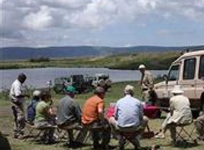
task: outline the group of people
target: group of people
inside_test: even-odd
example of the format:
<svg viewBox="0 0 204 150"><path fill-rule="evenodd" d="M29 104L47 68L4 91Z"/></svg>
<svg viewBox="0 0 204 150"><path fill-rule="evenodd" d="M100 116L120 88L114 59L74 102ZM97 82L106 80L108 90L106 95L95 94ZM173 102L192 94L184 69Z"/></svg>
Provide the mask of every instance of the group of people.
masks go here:
<svg viewBox="0 0 204 150"><path fill-rule="evenodd" d="M193 119L191 110L190 106L190 102L188 98L183 95L183 91L179 85L175 85L174 89L170 92L173 94L169 102L169 112L167 116L162 125L161 132L158 132L160 133L154 137L159 138L165 138L165 134L167 129L171 129L170 130L172 141L172 143L175 143L176 139L176 124L188 124L192 123ZM142 93L142 99L147 102L149 99L151 104L155 105L155 101L157 98L154 91L154 79L151 73L147 70L146 71L146 67L144 64L140 64L138 68L140 70L141 74L141 78L140 82ZM198 134L198 139L200 140L204 140L204 103L202 100L201 102L200 111L200 115L194 122L195 127Z"/></svg>
<svg viewBox="0 0 204 150"><path fill-rule="evenodd" d="M33 99L27 110L28 114L26 120L25 116L24 103L24 98L30 96L24 93L22 86L26 79L26 75L22 73L18 77L13 83L10 90L10 95L12 104L12 108L14 116L14 137L17 138L23 134L23 129L25 126L25 121L32 123L37 127L58 125L56 126L67 131L69 138L66 145L72 147L83 145L87 131L92 132L93 146L94 149L111 149L115 147L109 145L111 137L111 133L114 133L116 138L119 139L119 148L124 150L124 142L121 143L122 131L132 132L138 130L140 131L136 139L130 139L130 141L135 147L135 149L140 149L141 147L138 141L148 123L148 118L143 113L143 102L140 100L134 97L134 88L132 85L128 85L124 88L123 97L116 102L113 115L108 117L105 115L105 104L104 99L106 91L100 86L96 87L93 96L87 99L83 105L82 110L74 97L75 90L71 85L67 90L66 96L59 100L56 111L53 109L51 96L49 91L45 91L35 90L33 93ZM192 117L189 99L183 95L183 92L180 86L175 86L173 90L172 89L173 96L170 100L170 105L169 112L161 128L161 132L156 135L155 138L165 138L165 133L167 129L170 129L171 137L174 143L176 140L176 124L184 124L192 122ZM142 74L141 82L142 96L144 100L149 100L149 91L153 91L153 77L149 71L147 71L145 65L140 65L139 68ZM198 118L195 123L200 139L204 139L204 112L203 115ZM42 138L47 143L52 143L56 139L53 139L54 129L52 128L45 132ZM74 127L77 127L82 126L81 132L77 133L76 137L74 136L73 131ZM156 101L150 101L154 104Z"/></svg>

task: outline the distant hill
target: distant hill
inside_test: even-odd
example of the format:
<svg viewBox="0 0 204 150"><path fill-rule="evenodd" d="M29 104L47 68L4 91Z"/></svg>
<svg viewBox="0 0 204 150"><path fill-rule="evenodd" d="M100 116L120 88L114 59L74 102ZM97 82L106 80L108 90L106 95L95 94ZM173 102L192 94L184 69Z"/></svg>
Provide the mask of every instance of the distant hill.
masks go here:
<svg viewBox="0 0 204 150"><path fill-rule="evenodd" d="M204 46L178 47L172 47L152 46L145 46L125 47L104 47L84 46L69 46L65 47L49 47L39 48L19 47L8 47L0 48L0 59L3 60L27 60L33 58L38 58L42 57L49 58L63 58L80 57L105 56L118 54L125 53L147 52L157 52L178 51L182 51L188 49L196 49L202 47L204 48Z"/></svg>

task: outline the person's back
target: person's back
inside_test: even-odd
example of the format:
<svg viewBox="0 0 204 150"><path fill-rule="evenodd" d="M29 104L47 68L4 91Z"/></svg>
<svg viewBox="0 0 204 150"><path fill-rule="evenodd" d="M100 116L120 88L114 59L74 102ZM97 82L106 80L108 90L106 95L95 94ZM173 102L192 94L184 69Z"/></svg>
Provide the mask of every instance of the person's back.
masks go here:
<svg viewBox="0 0 204 150"><path fill-rule="evenodd" d="M175 95L177 96L173 96L170 100L170 108L173 112L173 116L172 117L174 120L174 122L184 124L182 123L186 124L184 123L190 123L192 120L192 114L190 106L190 103L188 98L182 95Z"/></svg>
<svg viewBox="0 0 204 150"><path fill-rule="evenodd" d="M104 103L102 99L96 95L93 96L86 101L83 107L82 119L82 123L84 124L88 124L99 119L98 116L99 118L98 110L99 108L104 109Z"/></svg>
<svg viewBox="0 0 204 150"><path fill-rule="evenodd" d="M40 101L40 97L41 91L37 90L36 89L33 93L33 99L32 99L30 104L27 108L27 121L32 124L34 123L36 112L36 106L39 101Z"/></svg>
<svg viewBox="0 0 204 150"><path fill-rule="evenodd" d="M79 106L74 99L68 96L67 96L63 98L59 101L57 112L57 124L62 124L66 122L67 121L72 122L76 122L74 121L80 122L81 116L81 110Z"/></svg>
<svg viewBox="0 0 204 150"><path fill-rule="evenodd" d="M126 95L125 97L119 100L118 101L116 104L117 111L116 114L117 114L116 118L118 121L118 126L123 127L136 127L140 125L143 116L142 111L142 105L140 101L133 97L129 95Z"/></svg>

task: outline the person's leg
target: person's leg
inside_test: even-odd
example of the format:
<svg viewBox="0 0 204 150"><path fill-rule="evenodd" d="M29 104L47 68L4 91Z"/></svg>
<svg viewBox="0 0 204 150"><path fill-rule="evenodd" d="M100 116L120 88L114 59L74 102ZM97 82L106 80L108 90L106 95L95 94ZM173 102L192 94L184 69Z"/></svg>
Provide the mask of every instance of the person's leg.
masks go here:
<svg viewBox="0 0 204 150"><path fill-rule="evenodd" d="M92 132L93 145L94 149L95 149L99 148L100 144L99 143L100 137L99 136L99 132L90 131Z"/></svg>
<svg viewBox="0 0 204 150"><path fill-rule="evenodd" d="M81 143L81 144L84 143L85 140L87 136L88 130L86 127L84 127L80 130L79 131L78 133L75 141Z"/></svg>
<svg viewBox="0 0 204 150"><path fill-rule="evenodd" d="M72 144L74 141L73 130L69 130L71 129L67 130L68 135L69 139L69 143Z"/></svg>
<svg viewBox="0 0 204 150"><path fill-rule="evenodd" d="M109 127L102 130L102 144L101 142L102 147L104 147L108 146L110 141L111 135L111 128Z"/></svg>
<svg viewBox="0 0 204 150"><path fill-rule="evenodd" d="M169 124L168 127L170 131L171 138L173 143L176 144L176 125L174 124Z"/></svg>
<svg viewBox="0 0 204 150"><path fill-rule="evenodd" d="M19 134L18 133L18 127L17 114L18 113L17 110L16 106L12 105L14 106L11 107L12 109L14 120L14 124L13 128L14 132L14 138L18 138Z"/></svg>
<svg viewBox="0 0 204 150"><path fill-rule="evenodd" d="M165 119L162 124L162 127L159 133L160 134L158 134L154 137L159 138L165 138L165 134L168 128L168 121L171 116L170 113L168 113Z"/></svg>
<svg viewBox="0 0 204 150"><path fill-rule="evenodd" d="M119 133L118 134L119 127L118 129L118 124L117 119L116 121L114 117L110 117L108 121L111 128L111 131L114 138L118 138L117 137Z"/></svg>
<svg viewBox="0 0 204 150"><path fill-rule="evenodd" d="M195 124L196 129L199 136L200 137L202 137L202 135L204 139L204 116L203 114L202 116L198 117L195 122L194 124Z"/></svg>
<svg viewBox="0 0 204 150"><path fill-rule="evenodd" d="M147 116L143 116L143 120L141 124L141 128L144 130L142 131L143 133L146 127L147 127L148 121L149 120Z"/></svg>
<svg viewBox="0 0 204 150"><path fill-rule="evenodd" d="M25 119L24 115L23 104L22 104L18 106L14 105L12 107L14 118L14 137L17 138L21 135L25 134L24 133L23 130L25 127Z"/></svg>
<svg viewBox="0 0 204 150"><path fill-rule="evenodd" d="M118 138L119 145L119 150L124 150L125 140L125 138L122 133L121 134L120 133L118 137L119 139Z"/></svg>

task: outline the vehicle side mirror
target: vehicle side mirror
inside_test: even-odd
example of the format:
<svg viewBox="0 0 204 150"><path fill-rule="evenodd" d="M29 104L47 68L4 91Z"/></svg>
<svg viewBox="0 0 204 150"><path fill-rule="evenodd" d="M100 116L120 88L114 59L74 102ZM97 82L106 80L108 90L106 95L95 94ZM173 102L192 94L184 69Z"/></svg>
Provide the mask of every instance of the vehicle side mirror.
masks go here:
<svg viewBox="0 0 204 150"><path fill-rule="evenodd" d="M167 85L168 83L168 77L165 73L163 76L163 77L166 83Z"/></svg>

